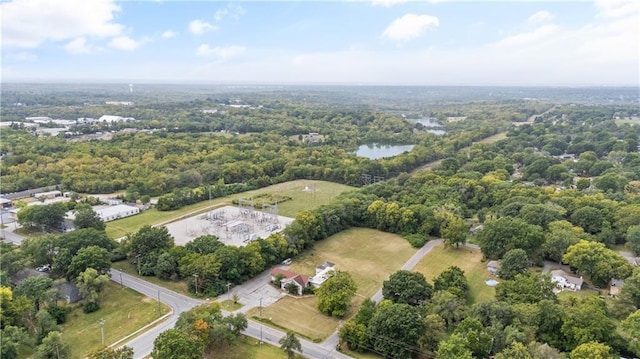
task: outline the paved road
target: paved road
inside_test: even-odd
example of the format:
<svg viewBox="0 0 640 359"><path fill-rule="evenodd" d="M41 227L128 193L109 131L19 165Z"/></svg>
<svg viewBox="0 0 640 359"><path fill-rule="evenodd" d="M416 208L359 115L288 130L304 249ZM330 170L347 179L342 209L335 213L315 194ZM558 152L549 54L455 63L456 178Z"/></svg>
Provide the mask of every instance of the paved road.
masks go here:
<svg viewBox="0 0 640 359"><path fill-rule="evenodd" d="M112 268L111 273L111 280L137 291L151 298L156 298L160 297L160 301L170 306L172 311L171 315L165 320L159 323L139 336L123 344L133 348L134 352L134 359L140 359L150 354L153 348L153 342L158 335L165 330L173 328L178 318L180 313L207 302L188 297ZM346 359L351 357L335 351L336 343L327 342L319 344L300 339L302 346L302 356L316 359L333 358ZM278 342L285 334L280 331L254 321L248 320L248 328L244 331L245 335L258 339L262 338L264 342L280 346ZM231 313L223 311L224 316Z"/></svg>
<svg viewBox="0 0 640 359"><path fill-rule="evenodd" d="M167 319L161 322L136 338L126 343L126 345L134 349L134 359L143 358L150 354L153 348L153 342L160 333L166 330L173 328L181 312L187 311L196 306L203 303L203 301L197 300L172 291L148 282L117 270L111 269L111 280L124 285L151 298L156 298L160 297L160 301L170 306L172 313Z"/></svg>

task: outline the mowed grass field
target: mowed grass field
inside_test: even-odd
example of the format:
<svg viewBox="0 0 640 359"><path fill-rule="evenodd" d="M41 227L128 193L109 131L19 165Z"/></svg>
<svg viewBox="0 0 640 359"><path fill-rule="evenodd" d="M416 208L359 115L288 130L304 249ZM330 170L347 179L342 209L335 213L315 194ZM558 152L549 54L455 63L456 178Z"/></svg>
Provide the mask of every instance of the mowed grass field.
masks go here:
<svg viewBox="0 0 640 359"><path fill-rule="evenodd" d="M364 228L352 228L337 234L322 241L315 243L314 248L295 259L291 266L290 270L298 273L311 275L315 273L315 267L326 260L335 263L337 269L349 272L358 286L357 293L351 304L351 309L346 318L355 314L361 303L381 289L383 281L388 279L389 275L398 270L416 251L406 240L397 235ZM292 330L313 340L323 340L336 330L339 320L320 313L316 308L316 297L302 298L286 297L274 304L263 309L263 318L269 318L278 326ZM249 317L259 315L258 309L252 309L249 313Z"/></svg>
<svg viewBox="0 0 640 359"><path fill-rule="evenodd" d="M120 238L135 232L144 225L155 225L204 212L213 207L218 207L231 204L233 199L247 198L261 194L275 194L292 197L292 200L278 204L279 214L288 217L295 217L300 211L310 210L322 205L331 203L336 196L343 192L353 189L355 187L325 181L305 180L298 180L278 184L256 190L249 191L209 201L205 201L172 211L158 211L152 208L137 215L106 223L106 233L111 238Z"/></svg>
<svg viewBox="0 0 640 359"><path fill-rule="evenodd" d="M159 307L162 311L158 312L157 301L127 288L123 288L110 281L105 287L100 309L96 312L87 314L83 313L81 306L77 306L69 313L67 322L63 326L62 338L71 348L71 358L85 358L88 353L101 347L101 332L100 319L104 319L105 344L109 345L138 330L156 319L169 312L169 308L163 304Z"/></svg>
<svg viewBox="0 0 640 359"><path fill-rule="evenodd" d="M287 357L286 353L278 347L264 343L260 345L259 340L245 336L241 336L239 340L235 342L232 346L228 346L224 345L207 354L205 358L210 359L286 359ZM304 358L299 355L295 355L295 358Z"/></svg>
<svg viewBox="0 0 640 359"><path fill-rule="evenodd" d="M482 262L482 253L478 250L465 247L455 248L446 247L442 244L433 248L416 266L413 270L422 273L432 285L433 279L450 266L456 265L463 270L469 284L470 292L469 304L487 301L491 300L495 298L495 288L486 285L485 280L491 278L495 279L491 275L486 268L486 263Z"/></svg>

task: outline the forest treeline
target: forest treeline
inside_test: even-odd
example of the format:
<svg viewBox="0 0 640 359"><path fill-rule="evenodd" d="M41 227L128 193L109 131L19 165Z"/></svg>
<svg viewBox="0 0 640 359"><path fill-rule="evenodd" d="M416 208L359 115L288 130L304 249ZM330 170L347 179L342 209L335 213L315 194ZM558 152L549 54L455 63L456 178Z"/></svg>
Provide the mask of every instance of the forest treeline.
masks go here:
<svg viewBox="0 0 640 359"><path fill-rule="evenodd" d="M448 124L448 136L438 136L428 133L422 125L411 123L398 116L371 111L324 110L296 105L281 105L275 108L230 108L211 114L194 111L184 104L173 110L134 109L142 113L151 112L154 116L134 122L77 126L69 131L83 133L116 131L126 127L133 130L123 133L116 133L110 141L95 140L76 142L60 137L39 137L24 128L4 129L0 152L7 154L2 161L2 192L6 193L44 186L62 184L63 189L83 193L106 193L123 190L140 195L158 196L179 189L215 184L222 180L224 184L244 183L254 188L296 179L322 179L352 185L361 185L361 174L390 178L435 160L453 155L457 150L496 133L514 120L523 120L548 105L524 105L521 110L517 105L485 105L468 108L466 124ZM416 144L412 151L389 159L373 160L356 156L357 145L370 143L401 144ZM319 142L307 143L301 140L311 132L320 134ZM448 113L461 114L460 109L440 114L445 120Z"/></svg>

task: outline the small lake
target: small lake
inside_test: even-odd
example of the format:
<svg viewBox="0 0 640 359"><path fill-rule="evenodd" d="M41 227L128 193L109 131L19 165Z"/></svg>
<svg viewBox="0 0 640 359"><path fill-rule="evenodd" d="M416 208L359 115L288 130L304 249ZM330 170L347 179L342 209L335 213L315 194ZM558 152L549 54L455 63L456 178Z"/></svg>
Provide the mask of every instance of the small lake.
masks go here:
<svg viewBox="0 0 640 359"><path fill-rule="evenodd" d="M373 160L388 157L393 157L397 155L401 154L407 151L411 151L415 145L395 145L373 144L366 144L360 146L356 152L357 156L368 158Z"/></svg>

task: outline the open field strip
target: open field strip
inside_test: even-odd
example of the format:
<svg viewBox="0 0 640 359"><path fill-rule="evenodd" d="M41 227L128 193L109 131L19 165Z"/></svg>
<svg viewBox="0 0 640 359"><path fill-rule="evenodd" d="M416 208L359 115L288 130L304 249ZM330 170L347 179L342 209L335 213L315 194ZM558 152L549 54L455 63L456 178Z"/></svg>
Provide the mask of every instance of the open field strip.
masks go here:
<svg viewBox="0 0 640 359"><path fill-rule="evenodd" d="M493 278L486 268L486 263L482 262L482 254L479 250L461 246L460 248L449 248L442 244L433 248L416 266L413 270L423 274L432 285L433 279L450 266L457 266L463 270L469 285L470 293L469 304L487 301L491 300L495 298L495 288L488 286L485 282L486 279Z"/></svg>
<svg viewBox="0 0 640 359"><path fill-rule="evenodd" d="M68 321L62 325L62 340L71 347L71 358L84 358L88 353L101 347L101 329L100 320L104 319L105 344L108 345L117 341L150 323L170 311L166 305L161 304L159 313L157 301L127 288L122 288L114 282L108 282L105 286L99 310L93 313L84 314L80 305L74 307L68 315Z"/></svg>
<svg viewBox="0 0 640 359"><path fill-rule="evenodd" d="M352 228L316 243L312 249L295 259L291 266L291 271L303 274L314 274L316 266L324 261L336 263L336 269L350 272L357 286L357 293L351 304L351 308L345 319L355 314L363 300L374 295L382 286L384 280L388 279L389 275L398 270L416 251L406 240L397 235L366 228ZM316 297L300 298L287 297L264 309L262 318L270 318L276 326L293 330L313 340L323 340L336 330L340 320L321 314L316 308ZM254 308L248 312L248 317L259 316L259 308Z"/></svg>

